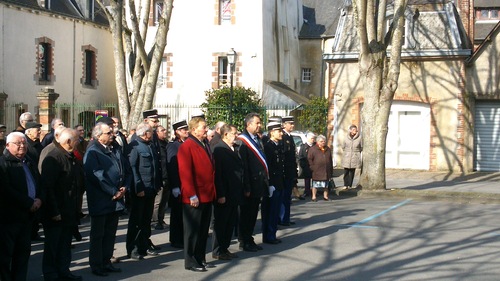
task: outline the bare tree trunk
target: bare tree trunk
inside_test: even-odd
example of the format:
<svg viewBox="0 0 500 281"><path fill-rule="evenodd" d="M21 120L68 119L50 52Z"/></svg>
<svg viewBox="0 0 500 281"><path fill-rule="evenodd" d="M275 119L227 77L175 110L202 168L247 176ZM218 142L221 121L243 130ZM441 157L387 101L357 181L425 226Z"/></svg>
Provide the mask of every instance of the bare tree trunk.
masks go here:
<svg viewBox="0 0 500 281"><path fill-rule="evenodd" d="M388 121L394 94L397 88L400 69L401 51L403 42L402 38L405 19L404 16L407 0L394 0L394 11L393 26L389 29L390 37L385 36L386 22L385 13L387 5L387 0L357 0L355 4L358 33L360 40L360 54L359 59L360 75L363 80L365 93L364 102L361 114L363 141L363 167L360 180L360 186L364 189L386 189L385 168L386 141L388 130ZM390 60L386 54L388 43L384 40L389 37L391 48Z"/></svg>
<svg viewBox="0 0 500 281"><path fill-rule="evenodd" d="M120 113L123 126L127 128L141 121L142 111L150 109L153 105L158 75L166 45L167 35L173 7L173 0L164 0L161 16L156 27L157 31L153 48L153 56L149 57L145 46L149 20L151 0L126 0L119 0L109 1L111 6L105 7L102 0L97 0L98 4L105 10L109 22L113 40L115 65L115 79ZM131 63L135 64L132 68Z"/></svg>

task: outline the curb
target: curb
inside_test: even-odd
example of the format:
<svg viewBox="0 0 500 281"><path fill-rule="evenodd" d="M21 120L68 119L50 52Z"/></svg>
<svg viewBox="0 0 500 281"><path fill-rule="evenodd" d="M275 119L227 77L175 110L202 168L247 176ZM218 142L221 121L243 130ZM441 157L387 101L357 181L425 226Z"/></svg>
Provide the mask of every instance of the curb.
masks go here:
<svg viewBox="0 0 500 281"><path fill-rule="evenodd" d="M355 190L345 190L335 191L337 195L356 197L369 197L402 198L407 198L430 201L452 201L458 203L468 203L491 204L500 204L500 194L469 192L459 192L437 191L407 190L403 189L381 190Z"/></svg>

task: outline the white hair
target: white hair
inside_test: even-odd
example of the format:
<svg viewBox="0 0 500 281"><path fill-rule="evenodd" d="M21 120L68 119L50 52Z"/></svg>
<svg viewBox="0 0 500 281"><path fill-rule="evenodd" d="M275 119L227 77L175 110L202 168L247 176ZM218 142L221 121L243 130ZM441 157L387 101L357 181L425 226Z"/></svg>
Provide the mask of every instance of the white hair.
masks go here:
<svg viewBox="0 0 500 281"><path fill-rule="evenodd" d="M19 132L12 132L8 135L7 136L6 143L8 143L12 142L15 137L20 137L24 139L25 140L26 140L26 136L23 133Z"/></svg>

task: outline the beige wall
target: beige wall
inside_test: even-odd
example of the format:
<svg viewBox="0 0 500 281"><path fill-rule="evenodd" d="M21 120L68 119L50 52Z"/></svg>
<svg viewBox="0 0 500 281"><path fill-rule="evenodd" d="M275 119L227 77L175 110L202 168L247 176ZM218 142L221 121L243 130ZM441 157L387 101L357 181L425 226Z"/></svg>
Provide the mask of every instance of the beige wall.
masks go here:
<svg viewBox="0 0 500 281"><path fill-rule="evenodd" d="M476 59L472 61L472 63L467 69L467 92L471 94L475 95L479 98L500 98L500 67L499 63L500 57L498 46L500 46L500 37L497 35L493 37L493 41L487 42L483 49L479 50Z"/></svg>
<svg viewBox="0 0 500 281"><path fill-rule="evenodd" d="M402 64L399 85L395 95L395 100L407 101L430 104L431 111L430 154L429 164L430 170L459 171L472 171L472 134L470 130L470 113L466 109L461 100L460 77L461 61L448 61L406 62ZM338 126L334 150L337 162L340 163L341 151L340 146L350 124L360 124L360 110L363 100L363 85L360 79L357 61L351 63L331 64L330 76L331 98L335 107ZM333 115L332 109L329 116Z"/></svg>
<svg viewBox="0 0 500 281"><path fill-rule="evenodd" d="M323 86L322 79L327 76L322 76L322 71L326 71L326 65L324 69L322 69L323 62L322 59L323 50L322 49L323 39L300 39L300 50L301 68L311 68L312 72L311 78L311 82L301 82L301 89L300 93L307 97L316 96L320 96L325 91L321 91L321 87Z"/></svg>
<svg viewBox="0 0 500 281"><path fill-rule="evenodd" d="M57 102L64 103L85 103L112 102L116 101L116 93L114 79L114 66L111 36L107 29L92 23L60 16L53 16L43 11L35 11L13 6L9 7L0 2L0 23L3 27L0 33L0 92L5 92L8 96L7 103L28 103L27 111L33 111L38 104L36 94L44 87L54 88L60 96ZM37 85L34 76L36 72L36 47L35 38L46 37L53 40L53 68L55 79L51 85ZM83 87L80 81L84 74L82 46L91 44L96 50L98 87L94 89Z"/></svg>

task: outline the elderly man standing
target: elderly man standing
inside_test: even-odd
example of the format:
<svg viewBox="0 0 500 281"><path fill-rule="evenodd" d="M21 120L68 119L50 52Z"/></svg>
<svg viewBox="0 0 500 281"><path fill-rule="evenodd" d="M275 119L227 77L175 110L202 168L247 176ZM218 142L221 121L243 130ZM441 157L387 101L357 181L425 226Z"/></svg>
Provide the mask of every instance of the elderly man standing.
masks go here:
<svg viewBox="0 0 500 281"><path fill-rule="evenodd" d="M205 120L199 117L194 117L189 122L189 129L190 133L188 139L180 147L178 153L179 174L181 182L181 194L183 206L184 240L184 261L185 269L197 272L205 272L207 267L213 267L213 265L206 263L205 254L212 209L212 204L215 198L214 169L212 156L210 148L205 142L208 130Z"/></svg>
<svg viewBox="0 0 500 281"><path fill-rule="evenodd" d="M75 130L67 128L60 132L57 141L53 142L53 145L47 146L42 152L39 165L41 177L42 189L46 197L45 203L42 209L42 222L44 229L45 236L42 269L45 281L52 280L82 280L81 276L77 276L72 274L69 269L71 262L71 248L72 232L77 222L77 185L78 171L76 161L72 152L75 148L78 142L78 136Z"/></svg>
<svg viewBox="0 0 500 281"><path fill-rule="evenodd" d="M45 147L54 141L56 133L55 132L56 128L63 127L65 126L64 122L59 118L54 118L51 122L51 131L46 135L44 137L41 143L43 147Z"/></svg>
<svg viewBox="0 0 500 281"><path fill-rule="evenodd" d="M7 136L6 147L5 151L0 158L0 269L0 280L26 280L27 276L28 265L31 249L31 242L30 238L32 226L32 222L36 213L42 204L41 195L41 191L39 187L39 175L35 164L25 157L27 150L26 138L21 132L13 132Z"/></svg>
<svg viewBox="0 0 500 281"><path fill-rule="evenodd" d="M26 123L29 122L33 122L34 120L33 114L29 112L25 112L21 114L19 118L19 125L14 132L19 132L24 133L26 128Z"/></svg>
<svg viewBox="0 0 500 281"><path fill-rule="evenodd" d="M128 256L133 259L143 259L144 256L149 255L155 256L159 254L153 249L151 249L149 240L151 233L151 219L154 206L154 200L157 193L162 187L162 179L158 154L156 152L156 147L152 144L153 132L152 128L148 124L142 123L137 126L136 132L137 138L130 143L129 148L129 161L133 173L134 181L133 188L130 195L132 202L128 226L126 242L126 247Z"/></svg>
<svg viewBox="0 0 500 281"><path fill-rule="evenodd" d="M127 163L119 149L111 145L113 141L113 132L111 127L104 123L97 123L92 132L92 136L95 141L86 151L83 162L86 177L87 199L89 214L91 218L90 234L89 263L93 274L99 276L107 276L109 272L120 272L121 269L114 267L110 261L113 254L115 241L119 218L119 214L125 207L123 198L126 190L130 188L132 178L126 173L127 167Z"/></svg>

